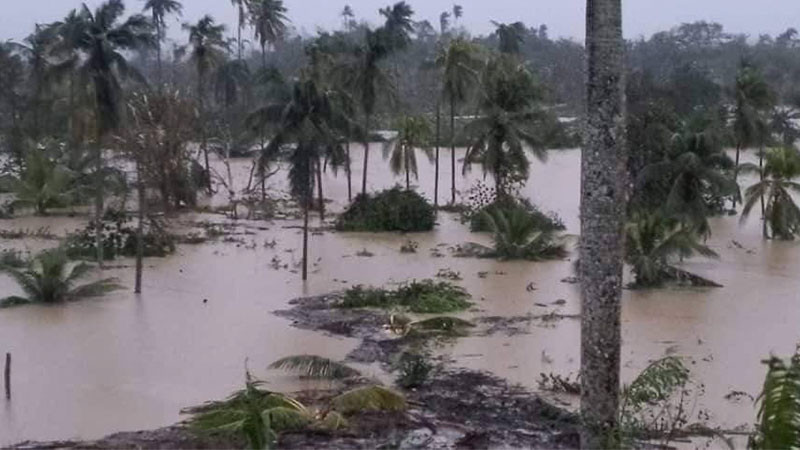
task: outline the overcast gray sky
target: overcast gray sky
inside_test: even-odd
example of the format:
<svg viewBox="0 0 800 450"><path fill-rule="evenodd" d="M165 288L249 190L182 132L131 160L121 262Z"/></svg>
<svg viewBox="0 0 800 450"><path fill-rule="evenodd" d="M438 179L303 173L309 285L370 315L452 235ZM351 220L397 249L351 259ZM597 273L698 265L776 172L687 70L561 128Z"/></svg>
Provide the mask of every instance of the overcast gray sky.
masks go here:
<svg viewBox="0 0 800 450"><path fill-rule="evenodd" d="M728 31L743 32L755 37L762 33L777 34L790 27L800 28L800 0L623 0L625 12L625 33L627 37L636 37L663 30L684 22L704 20L721 22ZM461 23L475 33L486 33L492 29L491 20L503 22L522 21L529 25L547 23L551 36L583 40L584 0L458 0L465 10ZM291 21L299 30L312 33L319 27L330 29L341 26L340 12L345 4L350 4L358 17L375 23L379 21L377 10L396 0L285 0ZM0 19L0 40L21 38L28 34L36 22L49 22L63 17L69 9L79 6L81 0L0 0L4 7ZM235 14L229 0L183 0L185 11L183 20L195 20L207 13L222 21L232 25L235 20ZM437 25L439 13L452 7L453 0L408 0L417 13L416 20L427 19ZM144 0L126 0L129 11L140 10ZM89 6L99 5L102 0L86 0ZM172 29L179 29L177 20Z"/></svg>

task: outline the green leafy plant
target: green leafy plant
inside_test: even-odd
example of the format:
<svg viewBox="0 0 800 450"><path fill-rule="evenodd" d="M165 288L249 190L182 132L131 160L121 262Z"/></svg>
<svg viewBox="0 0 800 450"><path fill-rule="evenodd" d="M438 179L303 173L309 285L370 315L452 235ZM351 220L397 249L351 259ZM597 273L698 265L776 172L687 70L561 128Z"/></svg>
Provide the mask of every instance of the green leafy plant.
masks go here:
<svg viewBox="0 0 800 450"><path fill-rule="evenodd" d="M346 365L323 357L312 355L297 355L280 359L272 363L269 367L275 369L280 369L299 373L308 377L330 379L340 379L357 377L361 375L359 371Z"/></svg>
<svg viewBox="0 0 800 450"><path fill-rule="evenodd" d="M417 193L412 191L394 188L372 195L359 195L337 221L336 228L341 231L386 231L419 232L432 230L435 224L435 212L433 207L427 200Z"/></svg>
<svg viewBox="0 0 800 450"><path fill-rule="evenodd" d="M136 228L128 225L130 218L125 214L112 211L108 211L103 219L101 240L103 247L104 259L112 260L118 257L131 257L136 256L137 237ZM156 221L149 221L143 233L145 257L164 257L176 251L176 238L165 231L162 224ZM96 241L97 227L92 223L85 228L72 234L67 237L64 247L68 257L76 259L92 259L96 254Z"/></svg>
<svg viewBox="0 0 800 450"><path fill-rule="evenodd" d="M746 190L744 208L742 212L742 220L747 218L756 204L762 199L766 200L763 211L766 222L772 232L772 236L778 239L791 240L800 233L800 209L792 196L792 192L800 194L800 183L792 181L800 176L800 153L794 148L782 147L770 150L767 154L762 180ZM756 171L759 169L750 165L743 165L743 168Z"/></svg>
<svg viewBox="0 0 800 450"><path fill-rule="evenodd" d="M524 210L517 208L506 210L499 208L492 208L485 212L485 219L489 224L493 234L495 254L504 259L522 259L533 260L556 259L565 257L567 253L564 245L557 240L552 231L539 228L539 222Z"/></svg>
<svg viewBox="0 0 800 450"><path fill-rule="evenodd" d="M764 383L762 392L758 399L759 406L757 432L750 442L751 447L755 449L795 449L800 448L800 351L796 351L794 356L787 362L773 356L764 363L769 367Z"/></svg>
<svg viewBox="0 0 800 450"><path fill-rule="evenodd" d="M356 388L334 397L331 401L331 408L345 415L359 412L370 411L401 411L406 409L406 402L404 397L400 394L388 388L377 385Z"/></svg>
<svg viewBox="0 0 800 450"><path fill-rule="evenodd" d="M47 155L46 149L40 148L31 148L27 154L23 171L19 179L11 181L11 190L15 193L16 199L10 205L12 209L20 206L27 207L33 207L36 213L40 215L45 215L49 209L70 206L74 197L72 187L73 175L68 169L58 164L56 160Z"/></svg>
<svg viewBox="0 0 800 450"><path fill-rule="evenodd" d="M420 387L426 383L434 367L424 355L413 353L403 353L400 358L397 365L399 374L396 380L397 385L405 389L410 389Z"/></svg>
<svg viewBox="0 0 800 450"><path fill-rule="evenodd" d="M76 286L77 282L88 275L93 267L87 264L72 265L64 251L60 249L43 251L35 256L28 265L22 268L13 267L9 265L0 266L0 270L10 276L24 292L25 296L13 296L0 300L0 305L5 306L32 303L42 303L49 304L75 300L86 297L100 296L120 288L115 279L109 278L86 284Z"/></svg>
<svg viewBox="0 0 800 450"><path fill-rule="evenodd" d="M413 281L402 285L395 290L378 289L361 286L354 286L346 291L343 298L335 305L340 308L374 308L391 309L398 308L415 313L430 314L437 314L458 311L468 308L471 304L468 300L469 294L462 288L447 282L435 282L431 280L424 280L419 282Z"/></svg>

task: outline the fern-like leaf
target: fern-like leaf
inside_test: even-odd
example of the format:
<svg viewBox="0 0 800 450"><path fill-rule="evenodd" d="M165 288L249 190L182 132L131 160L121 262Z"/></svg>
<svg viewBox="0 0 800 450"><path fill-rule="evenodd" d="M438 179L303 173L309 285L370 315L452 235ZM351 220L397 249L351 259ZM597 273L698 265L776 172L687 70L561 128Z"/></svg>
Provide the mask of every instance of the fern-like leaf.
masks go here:
<svg viewBox="0 0 800 450"><path fill-rule="evenodd" d="M374 385L354 389L346 392L336 397L332 401L333 409L343 414L350 414L365 411L400 411L405 410L406 406L405 398L400 394L384 386Z"/></svg>
<svg viewBox="0 0 800 450"><path fill-rule="evenodd" d="M629 385L623 389L623 404L635 410L651 404L665 400L689 380L689 371L685 367L680 359L676 357L667 357L653 362Z"/></svg>
<svg viewBox="0 0 800 450"><path fill-rule="evenodd" d="M359 371L346 365L323 357L312 355L296 355L280 359L272 363L268 368L285 370L299 373L304 376L327 379L340 379L356 377L362 375Z"/></svg>
<svg viewBox="0 0 800 450"><path fill-rule="evenodd" d="M764 384L763 391L758 400L760 404L758 415L759 423L757 433L752 442L752 447L756 449L800 449L800 351L788 363L774 357L765 362L769 368Z"/></svg>

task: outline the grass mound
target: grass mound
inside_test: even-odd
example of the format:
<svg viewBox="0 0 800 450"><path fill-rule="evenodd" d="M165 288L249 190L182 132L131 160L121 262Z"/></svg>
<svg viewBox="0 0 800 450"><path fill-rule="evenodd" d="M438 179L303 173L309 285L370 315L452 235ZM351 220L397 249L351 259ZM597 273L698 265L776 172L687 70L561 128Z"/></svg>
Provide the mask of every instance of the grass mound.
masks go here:
<svg viewBox="0 0 800 450"><path fill-rule="evenodd" d="M435 282L431 280L424 280L419 282L413 281L403 285L394 290L366 287L360 285L350 288L345 294L343 298L336 306L340 308L380 308L385 309L400 308L414 313L429 314L435 314L455 312L463 310L471 306L468 293L462 288L447 282Z"/></svg>
<svg viewBox="0 0 800 450"><path fill-rule="evenodd" d="M435 212L433 207L424 197L413 191L394 188L373 195L367 194L359 195L345 212L339 218L336 225L337 230L344 231L365 231L380 232L384 231L419 232L432 230L435 224Z"/></svg>
<svg viewBox="0 0 800 450"><path fill-rule="evenodd" d="M494 201L483 207L469 213L467 218L472 232L494 232L489 216L495 215L499 210L506 214L516 213L527 216L533 227L541 231L547 232L564 231L565 227L561 219L553 213L544 213L526 199L519 199L509 196L505 196Z"/></svg>

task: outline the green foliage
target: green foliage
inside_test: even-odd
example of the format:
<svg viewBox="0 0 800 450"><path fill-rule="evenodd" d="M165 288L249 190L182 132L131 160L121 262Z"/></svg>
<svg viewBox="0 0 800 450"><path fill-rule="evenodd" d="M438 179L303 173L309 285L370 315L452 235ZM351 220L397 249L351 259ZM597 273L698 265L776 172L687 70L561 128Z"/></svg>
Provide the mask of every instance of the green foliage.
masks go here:
<svg viewBox="0 0 800 450"><path fill-rule="evenodd" d="M269 367L275 369L282 369L299 373L304 376L317 378L330 379L340 379L356 377L362 375L359 371L346 365L323 357L311 355L299 355L283 358L272 363Z"/></svg>
<svg viewBox="0 0 800 450"><path fill-rule="evenodd" d="M701 243L699 234L695 228L665 217L657 213L636 212L626 226L626 261L633 266L633 271L636 279L635 285L645 287L657 287L669 280L674 279L671 268L676 258L686 258L698 254L705 257L716 258L717 254L707 246Z"/></svg>
<svg viewBox="0 0 800 450"><path fill-rule="evenodd" d="M762 392L758 399L759 404L757 433L751 441L751 447L755 449L795 449L800 448L800 352L796 352L794 356L787 362L775 357L765 361L768 367L768 371L764 383Z"/></svg>
<svg viewBox="0 0 800 450"><path fill-rule="evenodd" d="M336 306L340 308L376 308L389 309L398 308L415 313L426 314L438 314L459 311L467 308L472 305L468 300L469 294L461 287L445 282L435 282L431 280L424 280L420 282L414 281L402 285L394 291L383 289L355 286L347 290L343 298Z"/></svg>
<svg viewBox="0 0 800 450"><path fill-rule="evenodd" d="M19 179L12 181L10 187L16 196L16 200L10 204L11 208L19 206L34 208L37 214L45 215L48 209L69 206L75 197L72 187L73 175L67 168L62 166L54 159L49 156L45 148L31 148L27 153L23 170Z"/></svg>
<svg viewBox="0 0 800 450"><path fill-rule="evenodd" d="M341 231L366 231L381 232L385 231L418 232L432 230L435 224L435 212L433 207L426 199L416 192L394 188L373 195L365 194L359 195L337 221L336 228Z"/></svg>
<svg viewBox="0 0 800 450"><path fill-rule="evenodd" d="M566 257L567 252L563 244L557 241L552 231L540 228L540 222L536 216L530 215L526 210L519 208L506 209L494 207L484 212L484 218L488 223L493 234L495 254L504 259L521 259L532 260L555 259Z"/></svg>
<svg viewBox="0 0 800 450"><path fill-rule="evenodd" d="M210 402L196 407L185 409L183 413L191 415L188 424L189 428L198 433L215 435L233 438L245 438L252 449L261 449L270 448L277 438L277 433L284 431L301 429L313 421L313 416L301 403L287 396L260 389L264 383L255 379L247 372L245 388L236 392L223 401Z"/></svg>
<svg viewBox="0 0 800 450"><path fill-rule="evenodd" d="M28 258L25 257L21 251L13 249L3 249L0 253L0 267L9 267L18 269L24 267L28 265Z"/></svg>
<svg viewBox="0 0 800 450"><path fill-rule="evenodd" d="M130 219L126 214L109 211L104 218L102 231L103 254L105 259L112 260L118 257L136 257L137 241L137 229L128 225ZM175 237L166 232L161 224L151 221L144 231L144 257L164 257L173 253L176 249ZM96 254L96 236L97 230L93 223L81 230L68 236L64 245L65 251L70 258L77 259L93 259Z"/></svg>
<svg viewBox="0 0 800 450"><path fill-rule="evenodd" d="M0 266L0 270L12 278L25 293L24 297L9 297L0 301L0 305L7 306L29 303L43 303L50 304L76 300L86 297L102 296L107 293L120 288L115 279L111 278L100 280L95 282L76 286L77 282L88 275L93 267L86 264L72 265L64 251L60 249L44 251L36 255L26 266L21 268L8 265Z"/></svg>
<svg viewBox="0 0 800 450"><path fill-rule="evenodd" d="M434 367L424 355L412 353L403 353L398 362L398 368L399 374L396 380L397 385L405 389L410 389L420 387L426 383Z"/></svg>
<svg viewBox="0 0 800 450"><path fill-rule="evenodd" d="M332 399L331 403L332 409L346 415L359 412L370 411L402 411L406 409L406 402L404 397L400 394L383 386L376 385L357 388L346 392Z"/></svg>
<svg viewBox="0 0 800 450"><path fill-rule="evenodd" d="M481 182L479 182L467 192L466 204L461 212L462 222L469 222L471 232L491 232L492 228L486 215L494 210L512 211L517 209L522 210L530 216L531 220L535 221L538 229L549 231L564 231L565 227L561 219L554 213L545 213L541 211L527 199L516 195L506 194L498 195L497 191ZM520 186L509 186L505 190L517 191Z"/></svg>
<svg viewBox="0 0 800 450"><path fill-rule="evenodd" d="M406 116L399 121L397 128L398 136L384 144L384 158L389 158L391 171L395 174L405 173L406 183L406 190L410 189L410 178L412 174L418 180L418 167L416 153L418 149L422 150L429 160L433 157L430 146L431 132L430 124L424 116Z"/></svg>
<svg viewBox="0 0 800 450"><path fill-rule="evenodd" d="M764 198L766 202L764 211L765 217L774 237L778 239L791 240L800 233L800 210L791 193L800 193L800 183L792 181L800 176L800 153L793 147L780 147L769 151L766 156L763 180L747 189L745 195L745 204L742 213L742 220L746 219L760 199ZM745 168L753 170L759 170L748 164Z"/></svg>

